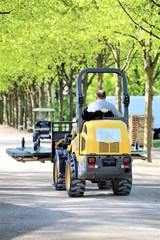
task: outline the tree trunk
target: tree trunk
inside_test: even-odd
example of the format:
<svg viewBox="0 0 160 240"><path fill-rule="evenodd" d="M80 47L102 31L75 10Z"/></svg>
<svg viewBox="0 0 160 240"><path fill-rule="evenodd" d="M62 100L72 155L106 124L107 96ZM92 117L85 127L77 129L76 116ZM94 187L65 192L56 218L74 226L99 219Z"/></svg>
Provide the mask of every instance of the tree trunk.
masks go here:
<svg viewBox="0 0 160 240"><path fill-rule="evenodd" d="M76 68L72 68L70 65L69 72L68 76L65 70L65 66L64 62L61 66L62 71L62 75L63 79L65 76L66 83L68 90L68 121L72 121L73 115L74 115L73 110L73 91L72 87L74 79L73 77L75 72L76 72Z"/></svg>
<svg viewBox="0 0 160 240"><path fill-rule="evenodd" d="M116 74L116 105L120 113L121 112L122 112L121 100L122 90L122 81L120 76Z"/></svg>
<svg viewBox="0 0 160 240"><path fill-rule="evenodd" d="M146 107L145 111L146 115L145 125L144 134L144 147L147 151L147 158L150 163L152 161L151 157L152 137L152 125L153 127L152 118L152 107L153 87L154 80L153 76L154 70L160 56L160 52L157 51L157 53L154 58L152 54L152 38L149 38L148 41L141 41L141 45L143 48L144 68L146 76L145 94L146 98ZM153 61L152 59L153 57Z"/></svg>
<svg viewBox="0 0 160 240"><path fill-rule="evenodd" d="M122 88L122 82L119 75L115 74L116 81L115 84L115 90L116 102L116 106L120 113L121 112L122 112L121 102ZM121 69L120 62L120 43L118 43L118 47L117 47L112 44L108 43L108 45L112 53L114 60L115 64L115 68L120 69Z"/></svg>
<svg viewBox="0 0 160 240"><path fill-rule="evenodd" d="M145 113L146 116L145 121L144 138L144 147L147 151L147 156L148 162L152 162L151 157L152 138L152 125L153 127L152 118L152 99L153 95L152 91L153 81L153 71L151 57L149 53L150 52L146 52L144 61L145 67L145 71L147 79L146 78L145 93L145 102L146 100Z"/></svg>
<svg viewBox="0 0 160 240"><path fill-rule="evenodd" d="M39 107L41 108L45 107L45 93L44 86L44 82L42 82L39 88Z"/></svg>
<svg viewBox="0 0 160 240"><path fill-rule="evenodd" d="M36 119L35 118L35 114L33 110L35 107L36 109L37 103L39 99L37 99L38 97L37 98L38 93L37 95L36 85L34 81L30 86L30 96L32 108L32 120L31 125L33 126L35 123Z"/></svg>
<svg viewBox="0 0 160 240"><path fill-rule="evenodd" d="M98 54L96 59L97 67L98 68L102 68L106 67L109 57L110 53L109 51L108 53L106 48L105 48L101 51L102 52ZM103 75L105 74L101 73L98 73L98 80L97 78L98 82L98 89L103 89Z"/></svg>
<svg viewBox="0 0 160 240"><path fill-rule="evenodd" d="M3 101L4 100L0 99L0 124L4 123L3 122Z"/></svg>
<svg viewBox="0 0 160 240"><path fill-rule="evenodd" d="M47 100L48 106L49 108L53 108L52 97L52 89L51 89L53 81L53 78L50 78L47 83ZM53 120L52 117L53 114L50 112L49 115L49 119L50 121Z"/></svg>
<svg viewBox="0 0 160 240"><path fill-rule="evenodd" d="M5 124L9 125L8 112L7 96L7 94L4 94L3 97L3 124Z"/></svg>
<svg viewBox="0 0 160 240"><path fill-rule="evenodd" d="M44 85L45 87L44 82L42 82L39 88L39 108L44 108L45 106L45 91L44 87ZM43 112L39 112L39 119L42 119L40 120L44 119L44 113Z"/></svg>
<svg viewBox="0 0 160 240"><path fill-rule="evenodd" d="M58 95L58 99L59 103L58 107L59 115L59 121L63 121L64 120L63 117L63 79L61 78L59 78L59 82Z"/></svg>
<svg viewBox="0 0 160 240"><path fill-rule="evenodd" d="M23 124L25 129L29 129L31 127L32 111L31 103L30 94L29 92L25 92L24 97L24 114L23 118L24 118L23 120L24 124Z"/></svg>
<svg viewBox="0 0 160 240"><path fill-rule="evenodd" d="M68 117L68 121L72 121L73 117L73 94L72 90L73 78L74 70L70 69L69 77L68 86L68 110L69 108Z"/></svg>
<svg viewBox="0 0 160 240"><path fill-rule="evenodd" d="M82 85L83 83L83 87L84 101L84 106L86 106L87 90L88 90L88 74L85 74L83 80ZM96 97L96 93L94 93L95 95Z"/></svg>
<svg viewBox="0 0 160 240"><path fill-rule="evenodd" d="M10 93L8 96L8 101L9 115L9 124L10 126L14 126L14 119L13 114L14 104L13 97L13 93Z"/></svg>
<svg viewBox="0 0 160 240"><path fill-rule="evenodd" d="M28 118L27 113L28 112L27 105L27 95L25 92L24 99L24 110L23 123L24 129L27 129L27 116Z"/></svg>
<svg viewBox="0 0 160 240"><path fill-rule="evenodd" d="M85 74L83 78L82 84L83 86L84 102L84 106L86 106L86 101L88 88L92 83L93 80L95 76L95 74L93 74L89 79L88 74ZM94 93L95 97L96 100L96 93Z"/></svg>
<svg viewBox="0 0 160 240"><path fill-rule="evenodd" d="M27 112L28 110L27 119L27 128L28 130L31 129L33 120L32 118L33 114L32 115L33 111L31 99L30 95L31 97L31 93L29 91L26 95L27 97Z"/></svg>
<svg viewBox="0 0 160 240"><path fill-rule="evenodd" d="M17 128L18 128L18 98L17 89L15 89L14 92L14 114L13 112L14 118L14 127Z"/></svg>
<svg viewBox="0 0 160 240"><path fill-rule="evenodd" d="M22 126L23 126L23 116L24 112L23 105L23 95L21 89L18 91L18 128Z"/></svg>
<svg viewBox="0 0 160 240"><path fill-rule="evenodd" d="M121 77L117 74L115 75L116 79L115 86L116 90L115 88L116 100L116 105L120 113L121 112L122 112L121 102L122 88L122 82ZM120 69L120 49L115 49L114 53L115 59L115 67L118 69Z"/></svg>
<svg viewBox="0 0 160 240"><path fill-rule="evenodd" d="M103 68L103 65L104 55L100 53L99 55L98 53L96 60L97 64L97 68ZM97 81L98 89L101 90L102 89L103 81L103 73L98 73L97 76Z"/></svg>

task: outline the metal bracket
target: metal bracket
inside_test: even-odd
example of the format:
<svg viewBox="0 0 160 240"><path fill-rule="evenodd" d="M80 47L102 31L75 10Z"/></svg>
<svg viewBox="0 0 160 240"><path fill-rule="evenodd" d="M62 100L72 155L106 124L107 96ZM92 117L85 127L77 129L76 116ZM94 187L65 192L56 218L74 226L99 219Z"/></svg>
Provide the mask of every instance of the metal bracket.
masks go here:
<svg viewBox="0 0 160 240"><path fill-rule="evenodd" d="M123 104L126 106L124 107L128 107L130 102L130 97L127 93L127 95L123 95Z"/></svg>

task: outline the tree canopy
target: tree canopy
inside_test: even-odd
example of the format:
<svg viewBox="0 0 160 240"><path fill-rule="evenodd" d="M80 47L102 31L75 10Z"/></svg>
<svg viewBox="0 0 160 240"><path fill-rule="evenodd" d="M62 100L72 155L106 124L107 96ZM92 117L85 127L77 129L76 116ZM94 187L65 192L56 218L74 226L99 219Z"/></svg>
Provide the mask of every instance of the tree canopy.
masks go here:
<svg viewBox="0 0 160 240"><path fill-rule="evenodd" d="M138 0L133 2L124 0L110 1L110 5L104 1L77 0L67 1L47 1L43 0L37 1L33 0L29 1L1 1L1 13L9 13L0 15L0 24L1 28L0 43L0 62L1 66L0 79L0 88L3 92L13 87L19 76L26 76L28 84L35 77L38 84L52 76L55 71L56 66L64 62L69 67L70 65L79 69L89 66L96 67L96 55L103 52L105 53L108 49L108 44L121 49L121 67L127 57L129 50L136 41L136 46L137 54L134 60L141 65L142 60L139 56L140 47L137 43L151 35L154 43L153 52L159 49L159 29L158 24L159 8L159 4L154 1L150 1L142 0L140 4ZM106 66L110 66L114 65L114 60L111 54L107 58ZM134 70L129 72L134 78ZM139 71L142 71L143 67L138 67Z"/></svg>

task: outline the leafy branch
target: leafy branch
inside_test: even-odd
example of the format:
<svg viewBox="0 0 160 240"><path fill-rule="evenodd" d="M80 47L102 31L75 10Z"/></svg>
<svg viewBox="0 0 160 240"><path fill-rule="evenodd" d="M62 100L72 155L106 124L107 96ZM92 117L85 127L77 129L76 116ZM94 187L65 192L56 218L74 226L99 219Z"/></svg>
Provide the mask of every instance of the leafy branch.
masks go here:
<svg viewBox="0 0 160 240"><path fill-rule="evenodd" d="M154 25L149 23L147 20L143 19L142 20L152 28L154 28L158 30L159 32L160 30L160 28L159 28Z"/></svg>
<svg viewBox="0 0 160 240"><path fill-rule="evenodd" d="M13 9L9 11L0 11L0 14L9 14L16 9Z"/></svg>
<svg viewBox="0 0 160 240"><path fill-rule="evenodd" d="M156 6L160 7L160 4L157 3L153 0L150 1L156 5Z"/></svg>
<svg viewBox="0 0 160 240"><path fill-rule="evenodd" d="M145 28L136 22L131 16L125 8L120 1L121 0L117 0L119 4L123 10L132 22L137 26L149 34L160 40L160 37L159 37L155 34L153 32L149 31Z"/></svg>

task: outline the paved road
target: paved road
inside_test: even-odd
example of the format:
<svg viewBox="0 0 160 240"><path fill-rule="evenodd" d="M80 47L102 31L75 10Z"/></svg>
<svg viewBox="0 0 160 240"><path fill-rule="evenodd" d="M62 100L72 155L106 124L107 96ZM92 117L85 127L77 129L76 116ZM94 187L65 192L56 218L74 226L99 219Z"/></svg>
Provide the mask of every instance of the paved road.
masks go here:
<svg viewBox="0 0 160 240"><path fill-rule="evenodd" d="M153 163L148 163L141 160L134 160L133 165L134 178L132 191L129 197L119 197L113 196L112 191L98 190L96 186L88 182L85 194L83 198L68 198L66 192L55 191L52 185L52 164L49 162L44 164L38 162L20 163L11 158L5 153L5 148L17 146L24 135L28 144L32 138L30 133L26 133L4 126L0 126L0 225L0 240L7 240L11 239L22 240L43 240L51 239L56 240L91 240L117 240L139 239L142 240L160 240L160 168L159 149L153 151Z"/></svg>

